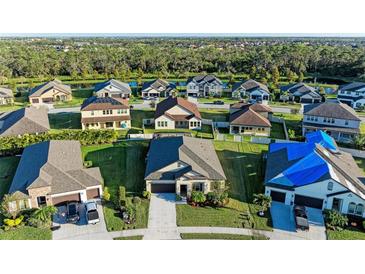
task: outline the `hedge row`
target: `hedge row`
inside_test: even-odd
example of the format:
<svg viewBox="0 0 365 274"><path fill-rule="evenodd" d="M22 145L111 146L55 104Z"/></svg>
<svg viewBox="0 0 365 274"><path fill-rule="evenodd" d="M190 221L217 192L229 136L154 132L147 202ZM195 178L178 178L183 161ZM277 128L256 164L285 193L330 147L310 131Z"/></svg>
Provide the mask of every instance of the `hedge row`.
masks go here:
<svg viewBox="0 0 365 274"><path fill-rule="evenodd" d="M118 137L118 132L111 130L63 130L61 131L53 132L41 134L26 134L19 137L15 136L9 137L0 137L0 151L2 154L11 153L15 153L32 144L52 140L75 140L79 141L83 145L104 144L108 143L112 143L116 141Z"/></svg>

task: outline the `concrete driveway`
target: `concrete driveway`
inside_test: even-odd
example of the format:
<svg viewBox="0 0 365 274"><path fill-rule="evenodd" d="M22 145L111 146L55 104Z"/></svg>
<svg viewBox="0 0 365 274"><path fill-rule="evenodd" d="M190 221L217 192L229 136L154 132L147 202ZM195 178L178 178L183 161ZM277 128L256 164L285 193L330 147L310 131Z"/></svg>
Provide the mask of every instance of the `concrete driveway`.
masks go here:
<svg viewBox="0 0 365 274"><path fill-rule="evenodd" d="M274 232L277 231L278 239L285 239L285 235L291 234L289 238L296 237L299 239L322 240L326 239L325 227L324 222L322 211L319 209L311 208L307 207L308 218L309 224L309 231L296 231L296 227L295 222L293 208L294 207L286 205L283 203L273 201L270 209L272 217ZM287 233L281 233L279 232L289 232Z"/></svg>
<svg viewBox="0 0 365 274"><path fill-rule="evenodd" d="M157 194L152 194L150 202L149 213L148 225L148 229L144 237L145 240L175 239L180 239L180 235L177 229L176 220L176 209L175 202L176 198L175 194L171 193L155 193Z"/></svg>
<svg viewBox="0 0 365 274"><path fill-rule="evenodd" d="M53 231L52 235L54 240L65 240L80 239L84 240L113 239L107 232L106 226L105 224L102 206L99 202L98 204L98 210L100 222L94 225L90 224L91 225L87 224L86 213L84 205L80 203L79 211L80 215L80 219L78 223L72 224L66 223L66 206L58 207L58 213L54 216L53 221L54 225L59 225L62 227L60 229Z"/></svg>

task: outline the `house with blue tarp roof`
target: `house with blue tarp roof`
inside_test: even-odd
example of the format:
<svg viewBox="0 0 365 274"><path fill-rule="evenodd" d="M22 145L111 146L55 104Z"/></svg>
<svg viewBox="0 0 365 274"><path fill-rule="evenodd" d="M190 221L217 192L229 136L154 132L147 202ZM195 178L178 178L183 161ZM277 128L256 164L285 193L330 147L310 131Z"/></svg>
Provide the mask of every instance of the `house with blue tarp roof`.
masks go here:
<svg viewBox="0 0 365 274"><path fill-rule="evenodd" d="M306 134L306 142L271 143L269 147L265 178L265 194L271 196L273 201L281 202L291 206L295 204L322 209L334 209L346 214L350 214L364 217L365 195L365 174L357 165L351 154L341 151L333 138L323 131L315 131Z"/></svg>

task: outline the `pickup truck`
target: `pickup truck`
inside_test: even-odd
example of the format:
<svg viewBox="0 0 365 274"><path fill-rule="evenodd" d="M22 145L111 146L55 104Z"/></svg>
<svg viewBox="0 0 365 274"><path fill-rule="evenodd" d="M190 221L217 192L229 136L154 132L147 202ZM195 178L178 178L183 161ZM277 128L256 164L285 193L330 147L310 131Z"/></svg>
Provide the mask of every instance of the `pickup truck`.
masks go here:
<svg viewBox="0 0 365 274"><path fill-rule="evenodd" d="M295 205L294 207L294 211L296 226L296 228L304 231L309 230L309 224L306 210L305 206Z"/></svg>
<svg viewBox="0 0 365 274"><path fill-rule="evenodd" d="M97 206L96 202L90 201L92 202L88 202L85 204L86 216L88 224L95 224L99 222L100 222L99 217L98 211L97 210Z"/></svg>

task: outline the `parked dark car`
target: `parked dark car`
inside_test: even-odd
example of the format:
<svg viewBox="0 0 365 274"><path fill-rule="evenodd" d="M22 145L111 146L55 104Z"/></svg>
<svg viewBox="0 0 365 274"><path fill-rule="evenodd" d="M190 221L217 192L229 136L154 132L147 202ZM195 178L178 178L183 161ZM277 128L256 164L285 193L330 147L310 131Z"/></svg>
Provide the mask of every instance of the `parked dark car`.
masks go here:
<svg viewBox="0 0 365 274"><path fill-rule="evenodd" d="M67 223L76 223L78 222L80 218L79 213L78 203L76 202L72 202L67 204L67 218L66 216Z"/></svg>
<svg viewBox="0 0 365 274"><path fill-rule="evenodd" d="M219 100L215 100L214 102L213 100L213 104L218 105L224 105L224 101Z"/></svg>
<svg viewBox="0 0 365 274"><path fill-rule="evenodd" d="M307 213L305 206L295 205L294 207L294 211L296 226L296 228L304 231L307 230L309 230L309 225Z"/></svg>

